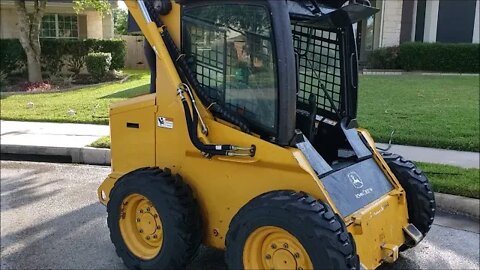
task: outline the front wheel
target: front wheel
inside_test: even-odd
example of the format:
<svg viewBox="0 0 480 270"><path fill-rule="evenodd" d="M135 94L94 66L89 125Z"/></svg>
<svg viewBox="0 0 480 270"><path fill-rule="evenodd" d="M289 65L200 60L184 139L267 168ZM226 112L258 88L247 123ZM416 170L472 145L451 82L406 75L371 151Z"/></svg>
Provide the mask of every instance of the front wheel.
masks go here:
<svg viewBox="0 0 480 270"><path fill-rule="evenodd" d="M305 194L287 191L277 191L264 194L252 200L238 212L232 221L227 236L225 257L229 269L359 269L360 264L353 238L348 232L342 219L332 211L328 205Z"/></svg>
<svg viewBox="0 0 480 270"><path fill-rule="evenodd" d="M409 161L398 155L386 152L381 155L382 156L404 189L406 193L408 207L409 221L411 223L425 236L431 228L434 219L436 206L435 203L434 193L427 177L413 162Z"/></svg>
<svg viewBox="0 0 480 270"><path fill-rule="evenodd" d="M185 184L179 176L173 176L167 171L163 171L157 168L147 168L138 170L125 175L118 180L110 194L110 200L107 205L108 216L107 221L110 232L110 236L118 255L129 269L183 269L196 253L201 241L201 218L190 188Z"/></svg>

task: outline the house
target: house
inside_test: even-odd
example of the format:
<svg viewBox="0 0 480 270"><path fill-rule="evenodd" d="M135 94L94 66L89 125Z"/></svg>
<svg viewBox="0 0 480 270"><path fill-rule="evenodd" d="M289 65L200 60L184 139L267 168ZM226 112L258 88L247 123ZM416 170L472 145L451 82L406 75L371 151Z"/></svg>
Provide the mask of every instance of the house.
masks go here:
<svg viewBox="0 0 480 270"><path fill-rule="evenodd" d="M420 42L466 43L479 43L479 25L480 1L476 0L371 0L372 5L380 10L376 15L362 22L357 28L357 34L361 61L365 61L370 51L378 48L396 46L402 43L415 41Z"/></svg>
<svg viewBox="0 0 480 270"><path fill-rule="evenodd" d="M113 19L110 14L104 14L103 16L98 12L94 10L87 10L78 14L73 10L73 0L47 0L45 14L42 20L40 35L41 38L53 38L84 39L88 38L97 39L110 39L114 37L114 28ZM14 2L13 0L0 0L0 39L13 39L18 38L18 33L17 26L18 22ZM28 10L33 8L33 1L26 0ZM116 6L116 1L111 3Z"/></svg>

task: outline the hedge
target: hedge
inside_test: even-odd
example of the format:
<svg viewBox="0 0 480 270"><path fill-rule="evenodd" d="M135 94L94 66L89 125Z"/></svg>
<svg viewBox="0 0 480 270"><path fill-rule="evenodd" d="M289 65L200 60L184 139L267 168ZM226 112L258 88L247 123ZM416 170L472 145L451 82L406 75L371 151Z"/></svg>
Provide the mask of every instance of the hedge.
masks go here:
<svg viewBox="0 0 480 270"><path fill-rule="evenodd" d="M384 69L400 69L399 54L400 50L398 46L393 47L381 48L372 52L368 57L368 61L367 68Z"/></svg>
<svg viewBox="0 0 480 270"><path fill-rule="evenodd" d="M383 48L376 50L371 54L367 65L369 68L390 69L401 69L409 71L415 70L468 73L478 73L480 70L480 44L457 44L435 43L405 43L397 47Z"/></svg>
<svg viewBox="0 0 480 270"><path fill-rule="evenodd" d="M400 50L399 59L401 67L406 70L419 70L438 71L449 72L472 73L478 73L480 70L480 44L454 44L432 43L408 43L400 45Z"/></svg>
<svg viewBox="0 0 480 270"><path fill-rule="evenodd" d="M42 69L52 74L57 74L65 65L67 69L75 74L79 73L81 68L85 65L85 57L91 52L98 52L111 53L112 57L112 61L110 69L119 69L124 67L124 59L126 51L126 46L124 40L97 40L93 39L79 40L57 39L42 39L41 44L42 54L41 52ZM18 39L2 39L0 42L0 72L8 74L24 66L26 62L26 56Z"/></svg>

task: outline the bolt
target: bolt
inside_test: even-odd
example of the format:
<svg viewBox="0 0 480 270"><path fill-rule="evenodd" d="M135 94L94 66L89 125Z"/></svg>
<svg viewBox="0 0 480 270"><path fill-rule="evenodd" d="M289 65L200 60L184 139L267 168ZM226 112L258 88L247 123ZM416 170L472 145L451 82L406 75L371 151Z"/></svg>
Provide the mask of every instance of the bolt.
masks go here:
<svg viewBox="0 0 480 270"><path fill-rule="evenodd" d="M137 218L136 221L139 222L141 221L140 218Z"/></svg>
<svg viewBox="0 0 480 270"><path fill-rule="evenodd" d="M154 214L154 218L158 218L158 214Z"/></svg>
<svg viewBox="0 0 480 270"><path fill-rule="evenodd" d="M146 239L149 240L150 240L150 236L147 236Z"/></svg>
<svg viewBox="0 0 480 270"><path fill-rule="evenodd" d="M143 229L140 229L139 232L142 233L143 233Z"/></svg>
<svg viewBox="0 0 480 270"><path fill-rule="evenodd" d="M146 209L147 212L150 212L150 208L148 206Z"/></svg>
<svg viewBox="0 0 480 270"><path fill-rule="evenodd" d="M141 208L140 213L144 213L143 208L142 210Z"/></svg>
<svg viewBox="0 0 480 270"><path fill-rule="evenodd" d="M156 239L159 237L156 235L154 235L153 238Z"/></svg>
<svg viewBox="0 0 480 270"><path fill-rule="evenodd" d="M287 248L289 247L287 243L284 243L283 246L285 249L289 249Z"/></svg>
<svg viewBox="0 0 480 270"><path fill-rule="evenodd" d="M158 225L157 227L156 225L156 229L160 229L162 228Z"/></svg>
<svg viewBox="0 0 480 270"><path fill-rule="evenodd" d="M269 254L268 254L264 257L268 260L270 260L271 259L271 255Z"/></svg>
<svg viewBox="0 0 480 270"><path fill-rule="evenodd" d="M301 255L297 252L294 254L295 258L299 258L300 256Z"/></svg>
<svg viewBox="0 0 480 270"><path fill-rule="evenodd" d="M272 244L271 247L272 249L276 249L277 247L277 245L276 244Z"/></svg>

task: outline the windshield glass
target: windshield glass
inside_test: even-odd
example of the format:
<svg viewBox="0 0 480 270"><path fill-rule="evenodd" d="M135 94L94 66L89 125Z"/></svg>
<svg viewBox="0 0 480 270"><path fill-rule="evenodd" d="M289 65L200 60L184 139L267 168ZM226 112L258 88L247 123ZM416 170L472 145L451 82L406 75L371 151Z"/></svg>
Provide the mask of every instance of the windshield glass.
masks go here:
<svg viewBox="0 0 480 270"><path fill-rule="evenodd" d="M190 57L192 69L196 74L197 79L202 87L214 101L241 117L254 126L262 130L273 133L276 127L277 104L276 71L272 41L272 31L270 17L266 9L262 6L227 4L214 4L214 5L190 7L184 8L183 23L184 52Z"/></svg>

